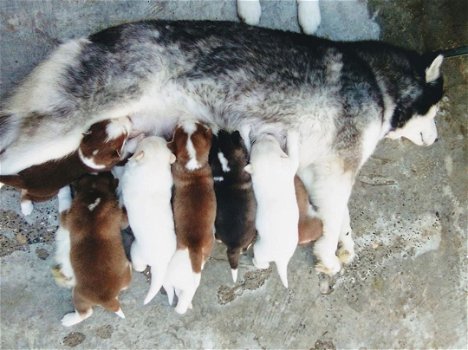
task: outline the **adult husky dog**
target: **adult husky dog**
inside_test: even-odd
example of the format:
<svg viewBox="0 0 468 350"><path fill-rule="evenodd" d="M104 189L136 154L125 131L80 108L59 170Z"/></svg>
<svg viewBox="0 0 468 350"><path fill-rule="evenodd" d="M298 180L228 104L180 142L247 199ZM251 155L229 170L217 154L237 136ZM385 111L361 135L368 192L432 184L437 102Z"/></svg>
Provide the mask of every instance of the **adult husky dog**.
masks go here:
<svg viewBox="0 0 468 350"><path fill-rule="evenodd" d="M74 40L62 45L34 70L5 104L0 116L0 174L12 174L34 164L59 158L77 148L82 133L93 123L99 120L130 115L135 129L156 134L169 134L180 119L195 119L229 130L240 130L250 124L253 139L264 133L271 133L284 143L286 129L300 129L300 175L314 204L318 207L324 226L323 236L316 242L314 250L318 260L317 270L333 275L341 269L341 263L349 263L354 256L347 203L355 177L382 137L398 138L405 137L419 145L430 145L438 138L434 120L438 101L442 98L441 56L428 57L379 42L339 43L299 34L246 26L238 23L201 21L147 21L109 28L85 39ZM339 240L342 248L335 255Z"/></svg>

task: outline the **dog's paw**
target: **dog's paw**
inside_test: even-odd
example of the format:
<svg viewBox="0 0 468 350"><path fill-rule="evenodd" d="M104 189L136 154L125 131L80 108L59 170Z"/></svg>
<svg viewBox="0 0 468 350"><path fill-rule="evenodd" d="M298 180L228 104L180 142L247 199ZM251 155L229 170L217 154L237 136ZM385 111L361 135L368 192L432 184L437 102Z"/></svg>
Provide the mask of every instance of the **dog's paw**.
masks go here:
<svg viewBox="0 0 468 350"><path fill-rule="evenodd" d="M21 211L23 214L23 215L27 216L31 214L33 210L33 205L31 201L27 200L21 202Z"/></svg>
<svg viewBox="0 0 468 350"><path fill-rule="evenodd" d="M346 249L343 247L342 247L338 250L337 254L340 261L344 264L351 264L354 259L356 255L354 251L354 249Z"/></svg>
<svg viewBox="0 0 468 350"><path fill-rule="evenodd" d="M132 262L133 269L137 272L143 272L145 271L147 266L146 264L142 264L134 262Z"/></svg>
<svg viewBox="0 0 468 350"><path fill-rule="evenodd" d="M181 315L185 314L187 311L188 307L182 306L181 306L178 304L175 309L176 312Z"/></svg>
<svg viewBox="0 0 468 350"><path fill-rule="evenodd" d="M63 272L60 265L56 265L51 268L51 272L56 284L61 287L68 288L72 288L75 284L75 279L71 276L66 276Z"/></svg>
<svg viewBox="0 0 468 350"><path fill-rule="evenodd" d="M341 263L339 259L334 254L332 257L328 257L327 260L320 260L315 266L315 270L319 273L323 273L332 276L339 272L341 269Z"/></svg>
<svg viewBox="0 0 468 350"><path fill-rule="evenodd" d="M81 322L83 320L81 316L76 312L71 312L73 313L69 313L64 316L61 321L61 324L66 327L70 327Z"/></svg>
<svg viewBox="0 0 468 350"><path fill-rule="evenodd" d="M237 0L237 8L238 14L242 21L243 21L247 24L252 25L258 25L261 15L261 6L259 0Z"/></svg>
<svg viewBox="0 0 468 350"><path fill-rule="evenodd" d="M268 269L270 265L268 262L258 262L255 258L252 258L252 262L255 267L259 269Z"/></svg>

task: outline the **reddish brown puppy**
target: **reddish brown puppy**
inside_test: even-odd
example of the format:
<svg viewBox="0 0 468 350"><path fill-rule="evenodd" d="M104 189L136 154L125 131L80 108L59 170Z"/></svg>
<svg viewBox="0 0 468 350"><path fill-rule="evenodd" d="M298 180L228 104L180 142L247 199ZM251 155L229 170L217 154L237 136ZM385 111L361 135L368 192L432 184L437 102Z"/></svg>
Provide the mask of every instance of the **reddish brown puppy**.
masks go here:
<svg viewBox="0 0 468 350"><path fill-rule="evenodd" d="M111 173L107 172L96 175L85 175L74 183L75 197L69 210L64 212L61 217L61 225L70 232L71 249L70 254L71 263L76 280L76 284L73 290L73 301L75 308L75 312L67 314L62 318L62 326L71 326L78 323L91 316L95 305L100 305L124 318L118 298L120 291L127 288L131 280L131 266L126 257L121 236L121 229L128 225L126 216L118 204L118 200L115 192L118 181L114 179Z"/></svg>
<svg viewBox="0 0 468 350"><path fill-rule="evenodd" d="M175 289L179 299L176 309L177 313L185 313L200 282L201 271L212 250L214 225L216 213L216 201L211 170L208 161L212 138L212 131L202 124L193 122L185 122L177 127L172 141L169 145L176 157L176 161L172 166L172 171L174 183L173 204L174 221L177 238L177 250L168 268L166 287Z"/></svg>
<svg viewBox="0 0 468 350"><path fill-rule="evenodd" d="M106 120L93 124L83 136L78 149L72 153L63 158L32 166L14 175L0 175L0 182L17 188L21 189L21 208L24 215L29 215L33 209L31 201L44 201L54 197L62 187L67 185L84 174L92 172L108 171L121 160L124 145L128 138L131 127L131 123L128 117Z"/></svg>

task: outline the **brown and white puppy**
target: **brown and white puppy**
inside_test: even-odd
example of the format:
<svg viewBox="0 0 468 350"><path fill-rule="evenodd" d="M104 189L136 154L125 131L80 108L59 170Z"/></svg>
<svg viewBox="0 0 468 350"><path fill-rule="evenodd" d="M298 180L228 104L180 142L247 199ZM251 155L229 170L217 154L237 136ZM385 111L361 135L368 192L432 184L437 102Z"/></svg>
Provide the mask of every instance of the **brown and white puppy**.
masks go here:
<svg viewBox="0 0 468 350"><path fill-rule="evenodd" d="M174 184L173 201L173 211L177 243L177 249L169 265L164 285L171 303L174 289L179 299L175 312L184 314L189 306L199 284L203 267L211 252L214 238L213 234L216 212L216 201L211 170L208 161L212 138L212 133L209 128L199 123L191 122L184 122L176 128L173 139L168 145L176 156L176 161L172 166L172 171Z"/></svg>
<svg viewBox="0 0 468 350"><path fill-rule="evenodd" d="M21 189L21 209L24 215L29 215L33 209L31 201L44 201L55 197L60 189L86 173L108 171L121 160L123 153L123 148L131 130L131 120L127 117L106 120L93 124L83 136L78 149L65 157L29 167L14 175L0 175L0 182Z"/></svg>
<svg viewBox="0 0 468 350"><path fill-rule="evenodd" d="M315 241L322 236L323 231L323 227L322 220L318 216L309 201L309 197L304 184L302 180L296 175L294 179L295 190L297 202L299 209L299 245L304 245L309 243Z"/></svg>
<svg viewBox="0 0 468 350"><path fill-rule="evenodd" d="M215 237L223 242L227 248L227 255L231 270L233 281L237 280L239 258L242 251L246 250L256 237L255 221L256 215L256 202L250 174L245 169L248 163L248 151L238 130L231 133L221 129L213 139L210 155L210 163L212 170L217 203L217 209L215 225L216 231Z"/></svg>
<svg viewBox="0 0 468 350"><path fill-rule="evenodd" d="M95 175L85 175L75 182L75 196L70 209L64 212L61 217L61 225L70 232L71 249L70 254L71 263L76 281L72 294L75 311L65 315L62 319L62 326L71 326L78 323L91 316L95 305L100 305L124 318L118 298L120 291L127 288L131 280L131 266L126 257L122 242L121 229L127 225L126 215L119 206L116 194L117 180L108 172Z"/></svg>

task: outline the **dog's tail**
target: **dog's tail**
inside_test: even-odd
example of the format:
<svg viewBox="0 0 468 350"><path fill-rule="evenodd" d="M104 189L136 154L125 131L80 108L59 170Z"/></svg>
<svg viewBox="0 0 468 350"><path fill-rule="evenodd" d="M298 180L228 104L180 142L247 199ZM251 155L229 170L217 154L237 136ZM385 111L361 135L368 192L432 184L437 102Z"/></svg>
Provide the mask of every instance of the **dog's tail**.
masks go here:
<svg viewBox="0 0 468 350"><path fill-rule="evenodd" d="M276 261L276 265L278 273L283 284L285 288L288 288L287 269L288 264L288 260L284 261Z"/></svg>
<svg viewBox="0 0 468 350"><path fill-rule="evenodd" d="M7 185L20 189L26 188L23 180L20 175L0 175L0 189L3 185Z"/></svg>
<svg viewBox="0 0 468 350"><path fill-rule="evenodd" d="M158 293L162 286L164 282L166 272L166 268L158 268L154 266L151 266L151 281L150 288L144 300L144 305L148 304L156 295ZM169 299L169 294L168 297Z"/></svg>
<svg viewBox="0 0 468 350"><path fill-rule="evenodd" d="M202 268L204 261L202 248L189 248L189 255L193 272L196 273L201 273Z"/></svg>
<svg viewBox="0 0 468 350"><path fill-rule="evenodd" d="M228 248L227 251L227 255L231 270L233 281L236 282L237 280L238 270L238 266L240 255L240 248Z"/></svg>

